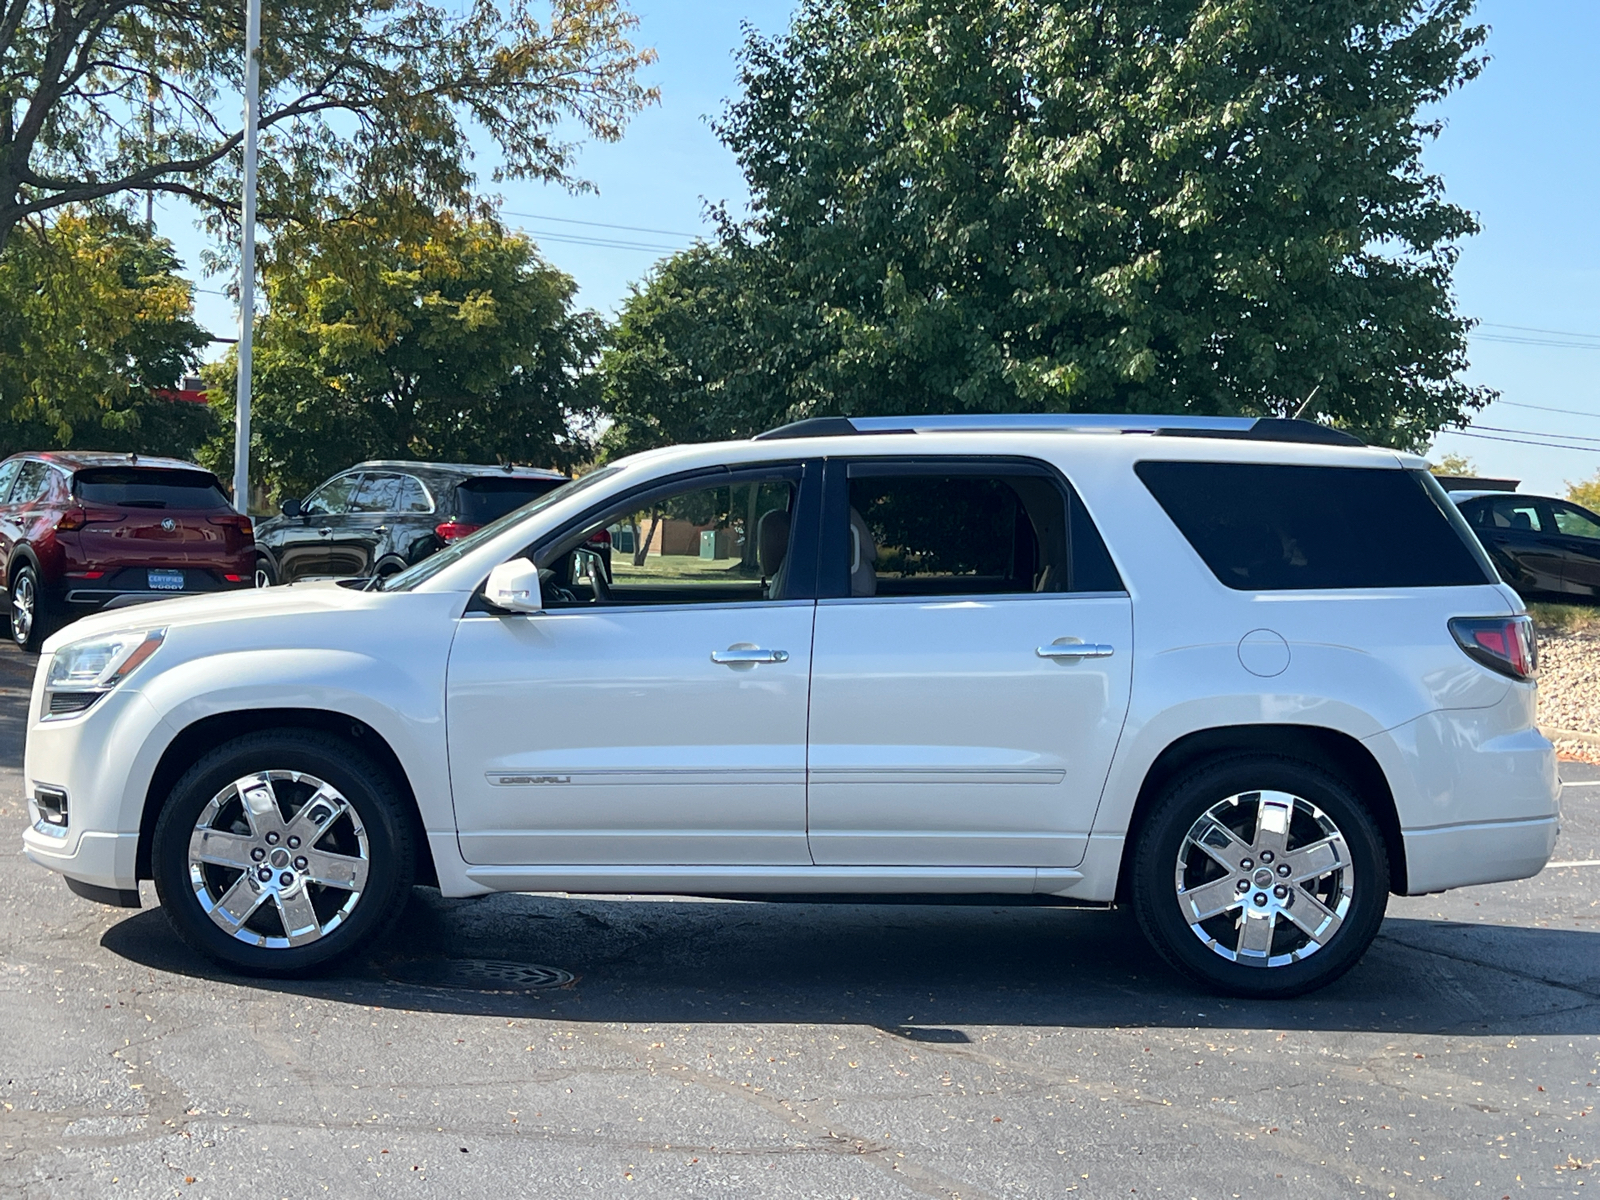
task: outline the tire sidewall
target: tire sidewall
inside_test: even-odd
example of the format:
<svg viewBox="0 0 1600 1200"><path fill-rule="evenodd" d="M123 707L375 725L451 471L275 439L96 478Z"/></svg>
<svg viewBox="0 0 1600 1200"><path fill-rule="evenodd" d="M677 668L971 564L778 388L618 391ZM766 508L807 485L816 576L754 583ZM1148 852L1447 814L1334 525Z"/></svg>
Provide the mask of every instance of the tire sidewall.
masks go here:
<svg viewBox="0 0 1600 1200"><path fill-rule="evenodd" d="M1177 783L1157 802L1142 830L1134 861L1133 896L1138 919L1150 941L1175 968L1214 989L1243 997L1289 997L1313 990L1337 980L1361 958L1379 929L1386 907L1390 878L1387 853L1376 820L1346 784L1316 767L1288 759L1254 756L1218 762ZM1325 811L1342 833L1350 853L1355 885L1348 914L1330 943L1299 962L1268 968L1241 965L1220 957L1197 938L1179 910L1174 879L1178 852L1186 834L1203 812L1230 796L1262 790L1282 791L1303 798Z"/></svg>
<svg viewBox="0 0 1600 1200"><path fill-rule="evenodd" d="M17 586L25 577L31 580L34 603L33 620L26 637L19 637L15 622L11 620L11 607L8 601L6 617L7 631L13 643L24 651L37 651L44 638L45 608L39 574L30 563L24 563L17 571L11 582L10 590L13 595Z"/></svg>
<svg viewBox="0 0 1600 1200"><path fill-rule="evenodd" d="M290 976L308 972L351 954L380 934L395 916L411 884L413 865L412 837L393 786L381 770L349 742L314 732L285 731L242 736L206 754L175 784L158 819L152 844L152 874L164 912L182 938L200 953L250 974ZM368 840L369 863L367 885L352 912L333 932L305 946L278 949L247 945L221 930L202 909L189 881L189 840L204 806L233 780L263 770L298 770L336 786L354 809Z"/></svg>

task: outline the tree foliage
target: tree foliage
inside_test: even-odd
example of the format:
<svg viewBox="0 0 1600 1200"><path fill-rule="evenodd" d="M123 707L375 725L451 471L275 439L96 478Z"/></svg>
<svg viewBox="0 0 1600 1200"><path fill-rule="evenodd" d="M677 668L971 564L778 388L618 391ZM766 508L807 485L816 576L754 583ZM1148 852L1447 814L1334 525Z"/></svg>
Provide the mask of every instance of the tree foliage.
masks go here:
<svg viewBox="0 0 1600 1200"><path fill-rule="evenodd" d="M421 0L277 0L263 8L261 210L266 218L316 214L329 195L356 202L399 186L411 186L439 202L463 204L470 181L468 139L474 128L488 133L500 154L496 175L570 182L572 146L554 133L561 121L603 140L614 140L631 114L654 97L635 77L653 55L628 41L636 21L619 0L552 0L549 18L541 23L530 0L468 0L444 6ZM0 247L24 216L147 190L184 195L220 215L237 208L245 0L0 0Z"/></svg>
<svg viewBox="0 0 1600 1200"><path fill-rule="evenodd" d="M31 222L21 228L0 264L0 456L24 449L77 448L124 450L189 457L214 428L214 418L206 408L155 396L151 389L174 389L198 364L198 353L210 336L193 321L191 284L177 275L180 265L169 243L116 216L66 210L49 222Z"/></svg>
<svg viewBox="0 0 1600 1200"><path fill-rule="evenodd" d="M1339 424L1375 441L1411 447L1485 403L1492 393L1460 383L1470 323L1456 312L1449 284L1458 242L1477 228L1420 163L1421 146L1439 127L1418 113L1479 73L1483 29L1468 25L1472 0L972 0L804 0L789 32L770 41L751 34L743 51L742 93L718 128L749 179L754 217L725 227L720 244L669 261L628 302L606 372L622 445L673 429L743 429L816 414L915 411L1155 411L1303 415Z"/></svg>
<svg viewBox="0 0 1600 1200"><path fill-rule="evenodd" d="M1567 499L1600 514L1600 472L1588 479L1575 483L1567 481Z"/></svg>
<svg viewBox="0 0 1600 1200"><path fill-rule="evenodd" d="M573 309L576 286L570 277L542 261L530 240L486 220L433 212L407 199L390 199L319 228L278 239L263 273L271 312L257 324L252 414L252 463L258 480L281 494L298 495L336 471L369 457L568 466L590 453L582 431L596 406L599 380L592 370L604 330L598 315ZM232 459L231 433L223 435L209 450L207 460L222 465ZM217 374L231 378L231 360Z"/></svg>

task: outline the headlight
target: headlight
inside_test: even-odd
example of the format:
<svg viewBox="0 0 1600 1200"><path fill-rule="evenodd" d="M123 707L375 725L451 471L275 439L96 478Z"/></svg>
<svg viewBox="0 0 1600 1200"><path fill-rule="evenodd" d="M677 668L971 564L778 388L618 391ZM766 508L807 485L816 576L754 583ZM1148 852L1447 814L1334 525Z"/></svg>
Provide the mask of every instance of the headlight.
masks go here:
<svg viewBox="0 0 1600 1200"><path fill-rule="evenodd" d="M47 675L45 719L70 716L86 711L102 696L115 688L162 645L166 632L165 628L141 632L135 632L67 645L56 651L50 662Z"/></svg>

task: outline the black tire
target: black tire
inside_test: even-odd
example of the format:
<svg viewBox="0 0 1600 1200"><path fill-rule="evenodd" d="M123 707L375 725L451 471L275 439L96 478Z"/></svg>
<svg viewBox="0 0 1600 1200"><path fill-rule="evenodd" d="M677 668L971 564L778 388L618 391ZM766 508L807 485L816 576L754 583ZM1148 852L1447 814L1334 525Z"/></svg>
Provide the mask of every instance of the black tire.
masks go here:
<svg viewBox="0 0 1600 1200"><path fill-rule="evenodd" d="M1167 787L1138 831L1132 867L1131 893L1138 922L1157 951L1180 972L1218 992L1249 998L1291 997L1325 986L1346 973L1367 950L1383 919L1390 883L1388 855L1373 814L1345 782L1309 764L1276 756L1250 755L1216 761ZM1222 838L1216 853L1235 862L1229 869L1189 837L1208 813L1236 835L1237 841ZM1291 814L1282 844L1270 829L1257 834L1256 823L1266 811ZM1223 902L1231 906L1203 921L1190 922ZM1329 870L1313 879L1299 877L1330 862ZM1301 924L1327 923L1315 938ZM1288 857L1314 844L1322 848L1296 859ZM1342 919L1328 923L1325 913L1342 909ZM1280 793L1262 805L1259 793ZM1330 823L1341 840L1328 838Z"/></svg>
<svg viewBox="0 0 1600 1200"><path fill-rule="evenodd" d="M157 820L152 847L152 872L163 909L177 934L198 952L244 973L262 976L298 976L352 956L381 935L404 907L413 881L415 845L406 806L390 778L355 745L343 739L312 731L286 729L243 735L204 754L175 784ZM286 776L271 781L278 813L276 820L264 800L254 816L247 814L236 781L265 772L298 773L331 786L337 794L327 818L317 812L312 785ZM211 862L191 868L191 837L215 800L221 803L206 823L237 862L262 850L259 866L241 871ZM358 890L311 880L318 866L292 854L308 852L337 871L365 856L365 876ZM239 884L242 902L260 895L255 912L231 934L207 909L223 910L232 885ZM319 929L313 939L291 945L289 915L304 911L309 903ZM265 869L270 878L260 887L251 873ZM310 831L297 847L295 829Z"/></svg>
<svg viewBox="0 0 1600 1200"><path fill-rule="evenodd" d="M37 653L42 643L53 630L54 614L42 587L36 570L30 563L23 563L12 577L10 588L11 601L8 614L8 631L13 643L26 652Z"/></svg>
<svg viewBox="0 0 1600 1200"><path fill-rule="evenodd" d="M259 588L275 586L277 582L277 577L271 560L264 555L258 555L255 560L254 573L254 581L255 587Z"/></svg>

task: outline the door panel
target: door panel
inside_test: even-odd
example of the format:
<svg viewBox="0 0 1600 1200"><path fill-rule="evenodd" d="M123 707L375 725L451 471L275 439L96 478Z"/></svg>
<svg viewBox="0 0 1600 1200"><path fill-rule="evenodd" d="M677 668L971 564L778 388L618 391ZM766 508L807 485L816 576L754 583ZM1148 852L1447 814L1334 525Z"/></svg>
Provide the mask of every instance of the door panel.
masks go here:
<svg viewBox="0 0 1600 1200"><path fill-rule="evenodd" d="M823 600L818 607L814 648L809 759L809 839L814 860L822 865L1074 866L1080 861L1128 705L1132 647L1131 602L1127 596L1043 594L989 598ZM1111 648L1111 656L1046 659L1037 652L1065 638Z"/></svg>
<svg viewBox="0 0 1600 1200"><path fill-rule="evenodd" d="M450 770L462 851L467 862L489 864L810 864L805 831L805 735L814 604L806 602L558 609L527 616L469 615L461 620L451 655L447 691ZM710 655L736 647L785 651L787 661L722 665Z"/></svg>

